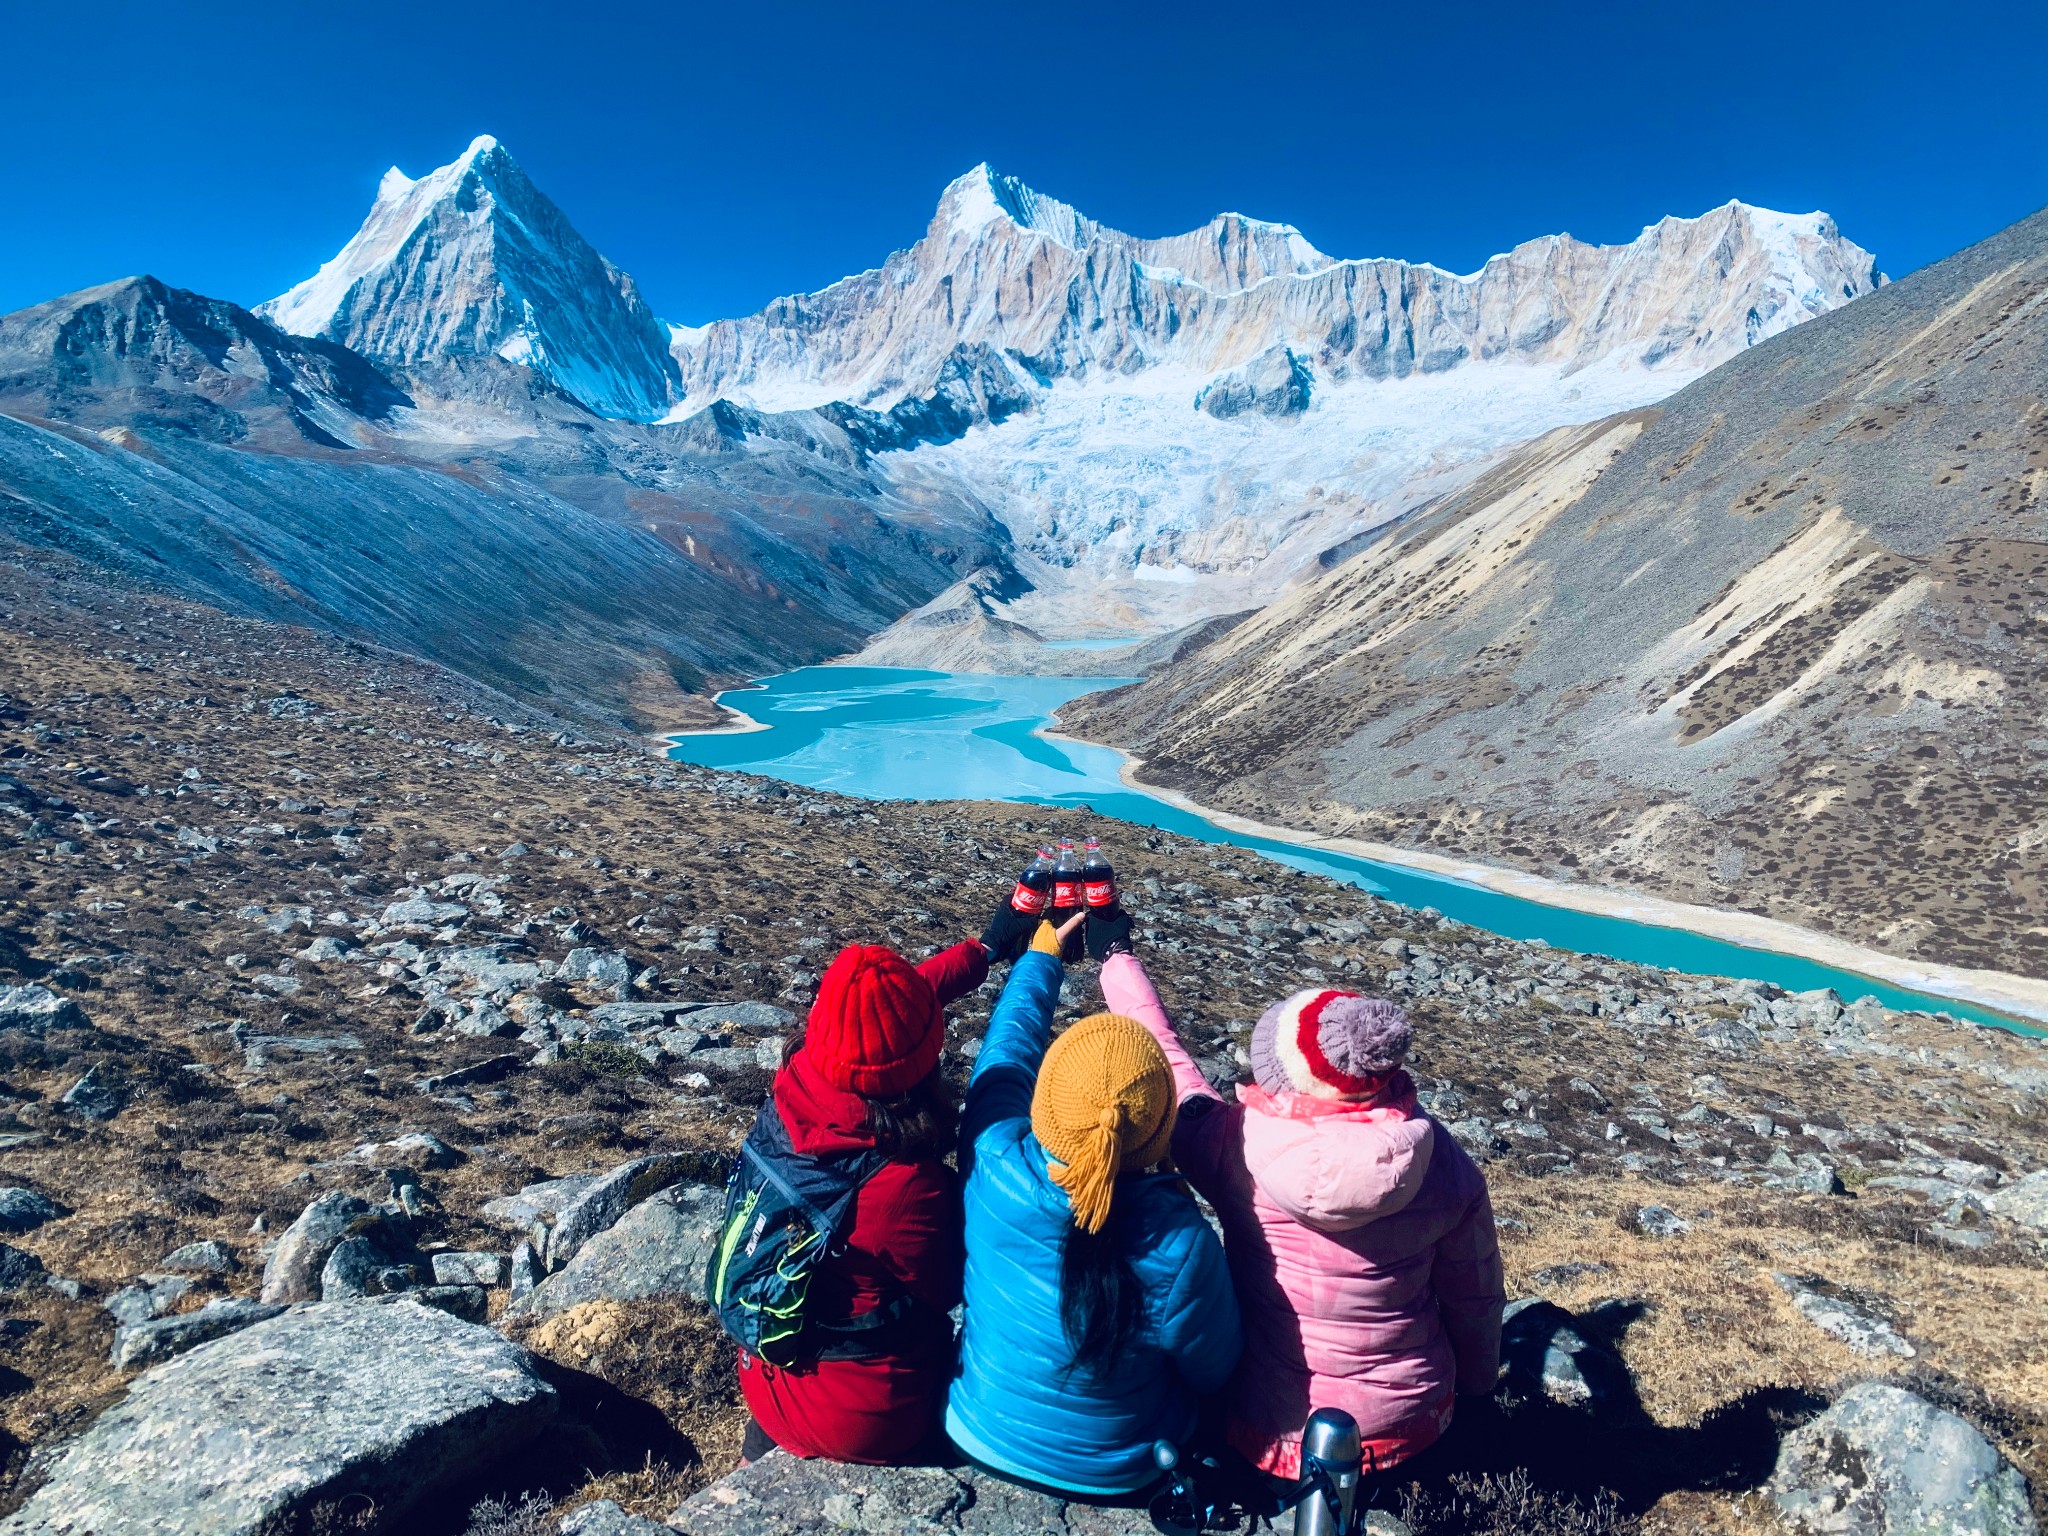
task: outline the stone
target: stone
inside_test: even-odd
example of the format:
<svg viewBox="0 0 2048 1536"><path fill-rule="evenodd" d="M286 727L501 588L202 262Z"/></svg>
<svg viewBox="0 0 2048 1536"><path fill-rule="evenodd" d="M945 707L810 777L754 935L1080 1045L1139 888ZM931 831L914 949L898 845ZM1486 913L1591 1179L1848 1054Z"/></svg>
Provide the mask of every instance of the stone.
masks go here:
<svg viewBox="0 0 2048 1536"><path fill-rule="evenodd" d="M90 1020L76 1002L38 984L32 984L0 987L0 1031L18 1030L37 1035L54 1028L90 1028Z"/></svg>
<svg viewBox="0 0 2048 1536"><path fill-rule="evenodd" d="M1509 1150L1509 1144L1497 1134L1491 1122L1480 1116L1474 1115L1451 1123L1446 1127L1454 1138L1474 1160L1482 1163L1501 1153Z"/></svg>
<svg viewBox="0 0 2048 1536"><path fill-rule="evenodd" d="M433 1170L452 1168L466 1161L466 1156L435 1135L425 1132L411 1132L384 1143L367 1143L356 1147L350 1156L377 1166Z"/></svg>
<svg viewBox="0 0 2048 1536"><path fill-rule="evenodd" d="M261 1289L261 1300L272 1303L312 1301L319 1293L320 1277L330 1255L355 1224L370 1216L374 1209L367 1201L342 1191L333 1191L312 1201L280 1237L266 1264Z"/></svg>
<svg viewBox="0 0 2048 1536"><path fill-rule="evenodd" d="M553 1224L560 1212L598 1180L596 1174L575 1174L525 1185L514 1195L500 1196L486 1202L480 1210L483 1218L495 1225L515 1231L526 1232L537 1222Z"/></svg>
<svg viewBox="0 0 2048 1536"><path fill-rule="evenodd" d="M508 1287L510 1297L515 1300L530 1293L541 1278L537 1258L532 1244L526 1240L515 1245L510 1257Z"/></svg>
<svg viewBox="0 0 2048 1536"><path fill-rule="evenodd" d="M1157 1536L1146 1509L1082 1505L1009 1483L973 1466L879 1468L794 1458L778 1449L689 1497L667 1519L668 1530L687 1536L1025 1536ZM1407 1527L1381 1512L1373 1512L1363 1526L1369 1536L1408 1536ZM614 1536L614 1527L596 1525L574 1536ZM630 1525L618 1530L618 1536L655 1536Z"/></svg>
<svg viewBox="0 0 2048 1536"><path fill-rule="evenodd" d="M21 1187L0 1188L0 1232L25 1233L70 1214L68 1209L40 1193Z"/></svg>
<svg viewBox="0 0 2048 1536"><path fill-rule="evenodd" d="M266 1066L271 1054L280 1052L297 1055L325 1056L344 1051L360 1051L362 1047L360 1038L344 1035L325 1037L256 1035L243 1038L245 1066L253 1070Z"/></svg>
<svg viewBox="0 0 2048 1536"><path fill-rule="evenodd" d="M139 1282L120 1288L107 1298L103 1307L121 1326L131 1326L161 1317L187 1292L191 1283L184 1275L143 1275Z"/></svg>
<svg viewBox="0 0 2048 1536"><path fill-rule="evenodd" d="M471 1323L485 1323L488 1316L488 1293L482 1286L460 1284L436 1284L391 1292L373 1299L391 1304L401 1300L430 1307Z"/></svg>
<svg viewBox="0 0 2048 1536"><path fill-rule="evenodd" d="M283 1313L284 1306L241 1298L216 1298L198 1311L141 1322L117 1329L111 1353L112 1363L122 1369L136 1369L155 1365L200 1345Z"/></svg>
<svg viewBox="0 0 2048 1536"><path fill-rule="evenodd" d="M560 1536L674 1536L674 1530L667 1525L629 1514L613 1500L599 1500L579 1507L564 1517L557 1528Z"/></svg>
<svg viewBox="0 0 2048 1536"><path fill-rule="evenodd" d="M616 1223L626 1211L656 1192L683 1179L694 1160L680 1154L664 1153L634 1160L615 1168L592 1183L562 1208L549 1233L544 1258L550 1272L560 1269L587 1240Z"/></svg>
<svg viewBox="0 0 2048 1536"><path fill-rule="evenodd" d="M320 1299L330 1301L384 1295L409 1289L418 1282L409 1265L398 1261L387 1246L369 1235L358 1233L343 1238L331 1251L320 1275Z"/></svg>
<svg viewBox="0 0 2048 1536"><path fill-rule="evenodd" d="M1854 1353L1870 1358L1913 1358L1918 1353L1913 1345L1893 1329L1886 1320L1840 1295L1815 1278L1773 1272L1772 1280L1791 1297L1793 1306L1808 1322L1839 1340Z"/></svg>
<svg viewBox="0 0 2048 1536"><path fill-rule="evenodd" d="M1798 1536L2038 1536L2024 1479L1971 1424L1899 1387L1884 1382L1863 1382L1849 1388L1827 1411L1785 1437L1768 1487L1780 1517Z"/></svg>
<svg viewBox="0 0 2048 1536"><path fill-rule="evenodd" d="M2028 1174L1985 1196L1985 1205L1996 1216L2037 1230L2048 1231L2048 1168Z"/></svg>
<svg viewBox="0 0 2048 1536"><path fill-rule="evenodd" d="M639 1002L610 1002L596 1006L589 1011L588 1018L592 1024L626 1029L630 1031L653 1029L666 1025L685 1005Z"/></svg>
<svg viewBox="0 0 2048 1536"><path fill-rule="evenodd" d="M463 1251L437 1253L432 1256L432 1268L435 1284L446 1286L458 1285L492 1287L501 1283L505 1264L504 1255L493 1252Z"/></svg>
<svg viewBox="0 0 2048 1536"><path fill-rule="evenodd" d="M469 909L461 904L446 902L435 902L421 896L387 905L380 920L386 927L438 927L464 921L469 915Z"/></svg>
<svg viewBox="0 0 2048 1536"><path fill-rule="evenodd" d="M556 973L557 980L583 982L591 986L623 989L629 985L633 971L629 957L623 952L608 952L589 947L571 949Z"/></svg>
<svg viewBox="0 0 2048 1536"><path fill-rule="evenodd" d="M313 940L297 952L297 958L314 962L327 962L346 958L353 951L341 940L332 936L322 936Z"/></svg>
<svg viewBox="0 0 2048 1536"><path fill-rule="evenodd" d="M59 1103L64 1110L81 1118L96 1121L107 1121L116 1117L126 1105L128 1094L122 1085L103 1073L101 1068L96 1065L79 1078L60 1096Z"/></svg>
<svg viewBox="0 0 2048 1536"><path fill-rule="evenodd" d="M34 1254L0 1241L0 1296L17 1294L34 1284L41 1283L47 1276L41 1260Z"/></svg>
<svg viewBox="0 0 2048 1536"><path fill-rule="evenodd" d="M211 1239L183 1245L165 1256L159 1267L169 1271L191 1274L219 1275L231 1272L237 1266L234 1254L224 1245Z"/></svg>
<svg viewBox="0 0 2048 1536"><path fill-rule="evenodd" d="M727 1003L714 1003L693 1008L683 1016L683 1022L689 1027L704 1033L715 1033L722 1029L737 1029L745 1031L780 1031L789 1029L796 1021L796 1015L789 1010L753 1000Z"/></svg>
<svg viewBox="0 0 2048 1536"><path fill-rule="evenodd" d="M525 1351L492 1331L403 1299L395 1302L323 1302L295 1308L190 1350L138 1377L129 1392L54 1458L47 1482L2 1526L5 1536L58 1536L90 1530L97 1536L154 1536L165 1531L250 1536L265 1528L286 1528L314 1504L362 1499L377 1508L384 1529L405 1529L405 1515L528 1443L553 1419L559 1399Z"/></svg>
<svg viewBox="0 0 2048 1536"><path fill-rule="evenodd" d="M437 1093L449 1088L462 1087L497 1081L521 1069L526 1060L518 1053L506 1053L442 1074L416 1079L413 1084L415 1091L425 1094Z"/></svg>
<svg viewBox="0 0 2048 1536"><path fill-rule="evenodd" d="M540 1319L552 1316L584 1302L600 1300L625 1301L660 1297L704 1300L706 1270L719 1233L724 1201L722 1187L678 1183L633 1206L612 1226L588 1239L564 1267L512 1302L507 1315Z"/></svg>
<svg viewBox="0 0 2048 1536"><path fill-rule="evenodd" d="M1691 1224L1668 1207L1657 1203L1639 1208L1634 1214L1632 1223L1635 1230L1652 1238L1666 1239L1685 1235L1692 1230Z"/></svg>

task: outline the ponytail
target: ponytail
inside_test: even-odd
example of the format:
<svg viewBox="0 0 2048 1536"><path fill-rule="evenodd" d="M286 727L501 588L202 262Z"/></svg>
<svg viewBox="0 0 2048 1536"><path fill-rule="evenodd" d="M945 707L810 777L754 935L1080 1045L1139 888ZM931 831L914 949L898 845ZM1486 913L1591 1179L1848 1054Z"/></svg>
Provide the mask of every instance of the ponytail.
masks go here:
<svg viewBox="0 0 2048 1536"><path fill-rule="evenodd" d="M1111 1205L1096 1231L1071 1223L1065 1231L1060 1266L1060 1312L1063 1331L1072 1354L1068 1372L1083 1371L1099 1380L1111 1374L1139 1338L1143 1324L1141 1287L1127 1255L1117 1206Z"/></svg>

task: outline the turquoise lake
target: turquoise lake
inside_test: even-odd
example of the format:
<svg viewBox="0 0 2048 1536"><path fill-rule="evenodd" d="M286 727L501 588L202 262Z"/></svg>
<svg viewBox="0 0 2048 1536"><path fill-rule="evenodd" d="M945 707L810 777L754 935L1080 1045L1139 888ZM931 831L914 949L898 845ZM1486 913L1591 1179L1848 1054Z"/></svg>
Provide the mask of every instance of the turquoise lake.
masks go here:
<svg viewBox="0 0 2048 1536"><path fill-rule="evenodd" d="M1059 707L1080 694L1116 685L1121 679L988 676L899 669L820 667L783 674L721 697L762 724L766 730L673 738L671 757L701 765L768 775L791 783L871 799L997 799L1053 806L1087 806L1102 815L1191 838L1245 848L1294 867L1325 875L1412 907L1430 906L1455 919L1513 938L1540 938L1557 948L1714 976L1757 979L1795 991L1831 987L1848 1001L1870 994L1890 1007L1932 1010L2010 1028L2016 1021L1973 1004L1920 993L1810 961L1670 928L1553 907L1409 868L1234 832L1121 783L1117 751L1037 736Z"/></svg>

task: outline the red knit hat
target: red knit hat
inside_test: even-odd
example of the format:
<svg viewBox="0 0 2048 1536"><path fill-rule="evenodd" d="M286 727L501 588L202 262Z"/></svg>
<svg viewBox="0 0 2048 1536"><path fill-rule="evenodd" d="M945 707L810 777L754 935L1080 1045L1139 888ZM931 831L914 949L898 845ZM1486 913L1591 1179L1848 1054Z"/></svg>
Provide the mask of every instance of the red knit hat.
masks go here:
<svg viewBox="0 0 2048 1536"><path fill-rule="evenodd" d="M826 1080L839 1088L872 1097L888 1097L908 1091L927 1076L937 1064L943 1041L942 1012L929 982L898 954L885 946L857 945L843 949L823 975L809 1018L805 1047Z"/></svg>

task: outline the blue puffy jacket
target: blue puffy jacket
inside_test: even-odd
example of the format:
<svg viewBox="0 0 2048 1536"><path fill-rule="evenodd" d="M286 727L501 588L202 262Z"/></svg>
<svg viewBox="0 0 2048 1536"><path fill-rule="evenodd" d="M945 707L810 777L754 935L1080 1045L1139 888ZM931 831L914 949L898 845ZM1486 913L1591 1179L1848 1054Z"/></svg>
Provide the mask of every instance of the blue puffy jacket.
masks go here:
<svg viewBox="0 0 2048 1536"><path fill-rule="evenodd" d="M1229 1378L1241 1349L1240 1320L1221 1246L1177 1176L1127 1175L1115 1187L1115 1217L1144 1293L1143 1337L1107 1381L1074 1368L1060 1316L1059 1283L1063 1238L1072 1223L1068 1196L1049 1179L1046 1154L1029 1126L1034 1082L1048 1044L1063 971L1057 956L1031 951L1018 960L994 1012L966 1094L961 1135L966 1247L965 1308L959 1370L949 1394L945 1428L963 1452L1001 1473L1089 1496L1115 1496L1141 1489L1158 1476L1150 1448L1161 1437L1185 1444L1196 1423L1196 1396L1217 1392Z"/></svg>

